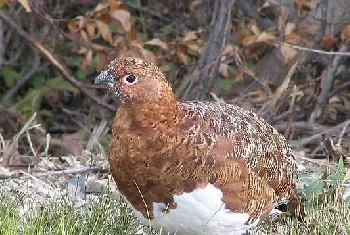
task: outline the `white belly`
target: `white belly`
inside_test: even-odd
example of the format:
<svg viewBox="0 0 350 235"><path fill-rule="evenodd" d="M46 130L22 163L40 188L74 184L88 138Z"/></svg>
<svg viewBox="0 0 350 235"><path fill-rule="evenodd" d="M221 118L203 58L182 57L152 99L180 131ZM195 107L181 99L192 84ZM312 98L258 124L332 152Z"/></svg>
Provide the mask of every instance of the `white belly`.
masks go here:
<svg viewBox="0 0 350 235"><path fill-rule="evenodd" d="M136 215L144 225L150 225L155 228L160 228L165 232L177 233L175 235L197 235L201 234L210 235L239 235L245 232L250 228L256 225L257 222L253 224L245 225L249 217L248 213L233 213L226 209L223 200L222 202L223 192L209 183L205 188L199 189L192 192L174 196L174 201L178 207L172 209L168 212L164 212L166 205L162 203L154 203L153 206L154 219L151 221L146 218L139 212L135 210L134 211Z"/></svg>

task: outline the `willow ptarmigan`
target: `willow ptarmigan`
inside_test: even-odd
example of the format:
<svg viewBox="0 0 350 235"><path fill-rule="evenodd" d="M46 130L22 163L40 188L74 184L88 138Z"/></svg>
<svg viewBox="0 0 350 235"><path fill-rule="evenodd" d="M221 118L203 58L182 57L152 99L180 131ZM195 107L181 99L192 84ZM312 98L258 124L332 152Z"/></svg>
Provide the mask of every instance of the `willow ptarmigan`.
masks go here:
<svg viewBox="0 0 350 235"><path fill-rule="evenodd" d="M113 125L113 133L110 141L109 160L112 173L118 189L131 204L136 215L143 223L163 230L161 231L185 235L200 234L223 235L237 235L245 232L267 216L275 207L288 202L296 207L300 201L295 186L297 165L285 138L266 122L255 114L233 105L210 102L178 102L164 74L154 64L138 58L117 58L95 79L95 83L104 83L117 98L120 104Z"/></svg>

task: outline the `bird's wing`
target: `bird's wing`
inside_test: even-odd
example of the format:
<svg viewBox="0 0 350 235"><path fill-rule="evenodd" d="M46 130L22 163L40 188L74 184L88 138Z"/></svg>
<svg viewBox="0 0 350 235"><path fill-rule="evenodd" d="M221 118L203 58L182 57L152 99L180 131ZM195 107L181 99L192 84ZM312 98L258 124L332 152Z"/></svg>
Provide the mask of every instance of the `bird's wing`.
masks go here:
<svg viewBox="0 0 350 235"><path fill-rule="evenodd" d="M290 148L286 140L281 134L265 121L252 112L243 109L234 105L211 102L203 102L198 101L194 102L187 102L181 103L188 111L188 116L192 118L195 117L200 119L200 128L205 132L209 132L215 135L217 139L221 139L221 142L228 142L229 148L225 147L224 159L235 158L243 160L248 168L267 181L269 185L273 188L278 196L280 201L282 201L289 197L290 187L295 187L294 182L296 179L296 171L297 165Z"/></svg>

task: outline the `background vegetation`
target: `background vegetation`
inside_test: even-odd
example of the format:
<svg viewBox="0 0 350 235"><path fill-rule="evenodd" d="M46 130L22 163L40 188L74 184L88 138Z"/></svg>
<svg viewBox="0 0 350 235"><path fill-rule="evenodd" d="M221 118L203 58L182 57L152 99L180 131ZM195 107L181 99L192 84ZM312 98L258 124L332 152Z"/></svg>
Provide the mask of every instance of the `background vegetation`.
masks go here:
<svg viewBox="0 0 350 235"><path fill-rule="evenodd" d="M109 187L108 165L106 155L111 123L118 105L102 86L93 85L94 77L114 58L120 56L141 57L156 63L167 76L180 100L202 99L233 103L256 112L288 138L299 164L300 191L306 198L308 216L304 222L298 222L286 215L267 220L253 233L298 234L349 234L349 163L350 84L349 77L350 2L346 0L268 0L262 1L246 0L171 0L167 1L145 0L76 0L72 1L2 0L0 6L0 234L83 234L141 234L149 229L139 226L130 214L127 205L114 196L119 194ZM64 204L57 199L67 195Z"/></svg>

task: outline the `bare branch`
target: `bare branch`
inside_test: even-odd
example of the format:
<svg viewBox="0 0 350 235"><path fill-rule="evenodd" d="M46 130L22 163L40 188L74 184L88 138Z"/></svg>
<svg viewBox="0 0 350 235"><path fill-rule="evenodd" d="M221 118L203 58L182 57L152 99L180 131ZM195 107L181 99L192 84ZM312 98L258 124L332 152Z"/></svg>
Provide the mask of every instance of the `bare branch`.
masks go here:
<svg viewBox="0 0 350 235"><path fill-rule="evenodd" d="M320 117L324 108L327 104L329 99L329 93L330 93L333 86L334 78L335 73L338 68L338 67L341 62L342 56L338 55L334 57L332 64L327 67L326 73L322 79L321 86L321 91L318 97L317 102L313 111L311 115L310 114L309 122L311 123L313 122ZM345 41L338 51L343 52L344 52L348 50L348 45Z"/></svg>
<svg viewBox="0 0 350 235"><path fill-rule="evenodd" d="M71 73L67 67L54 55L45 48L40 42L35 39L16 24L4 11L0 10L0 18L5 22L11 27L16 30L16 32L28 42L49 60L59 71L63 76L63 78L71 84L79 89L81 93L82 93L96 103L108 109L110 111L114 113L117 109L105 103L101 100L95 96L88 90L86 89L84 84L76 79Z"/></svg>

